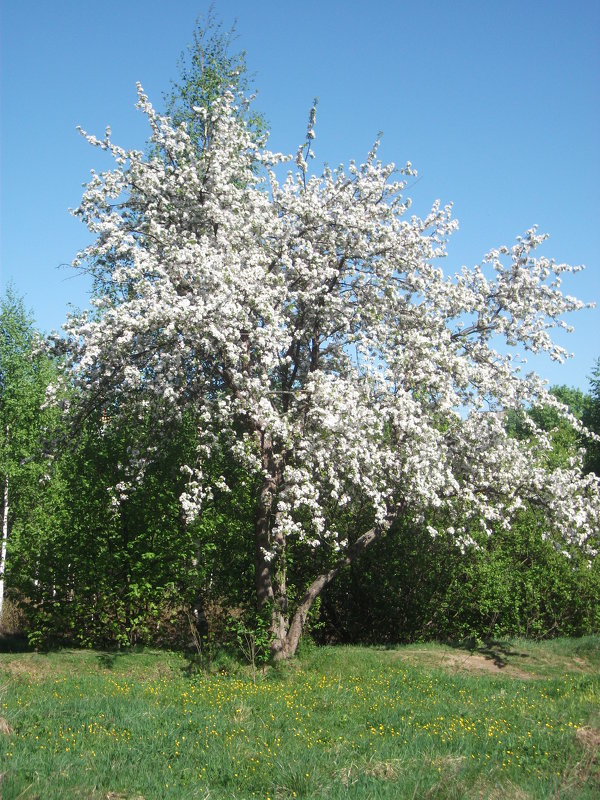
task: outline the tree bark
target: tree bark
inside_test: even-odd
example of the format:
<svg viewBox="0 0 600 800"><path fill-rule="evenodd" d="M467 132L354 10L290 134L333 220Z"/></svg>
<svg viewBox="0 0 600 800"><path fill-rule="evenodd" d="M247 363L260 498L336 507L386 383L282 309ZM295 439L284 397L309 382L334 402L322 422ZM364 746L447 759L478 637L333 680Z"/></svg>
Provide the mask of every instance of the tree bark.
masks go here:
<svg viewBox="0 0 600 800"><path fill-rule="evenodd" d="M274 479L269 475L265 475L261 485L255 518L255 580L257 604L259 609L264 608L266 604L273 601L273 589L271 575L271 568L266 553L270 552L270 519L275 487Z"/></svg>
<svg viewBox="0 0 600 800"><path fill-rule="evenodd" d="M285 660L295 655L302 633L307 616L314 602L323 590L337 575L343 567L348 565L373 542L383 536L389 530L390 522L378 527L374 527L360 536L355 543L350 546L345 556L339 560L331 570L318 576L309 586L296 609L285 638L282 642L280 647L274 654L274 660Z"/></svg>
<svg viewBox="0 0 600 800"><path fill-rule="evenodd" d="M255 519L255 578L257 605L259 610L270 604L271 608L270 632L272 639L272 649L274 653L280 649L288 631L287 598L287 583L285 553L285 538L282 534L276 535L274 542L271 536L271 525L273 513L273 505L281 479L281 470L277 463L270 437L261 431L258 435L262 453L263 479L260 490ZM274 553L273 557L265 555Z"/></svg>
<svg viewBox="0 0 600 800"><path fill-rule="evenodd" d="M285 540L285 536L280 533L275 536L275 550L276 554L274 567L273 603L271 625L271 632L272 638L271 649L272 657L276 660L283 647L289 630L289 622L287 588L287 572Z"/></svg>

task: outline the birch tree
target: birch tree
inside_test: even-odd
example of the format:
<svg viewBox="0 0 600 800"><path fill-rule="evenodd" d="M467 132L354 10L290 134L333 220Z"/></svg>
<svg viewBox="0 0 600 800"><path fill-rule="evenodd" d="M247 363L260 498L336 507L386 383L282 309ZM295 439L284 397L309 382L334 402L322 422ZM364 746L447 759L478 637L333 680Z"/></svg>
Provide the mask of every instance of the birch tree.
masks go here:
<svg viewBox="0 0 600 800"><path fill-rule="evenodd" d="M115 157L114 169L93 176L75 213L89 227L94 241L74 260L74 268L90 272L98 288L91 310L67 320L65 378L78 386L82 414L89 405L117 415L121 407L154 414L157 443L169 420L191 410L197 419L197 457L180 465L189 482L179 501L188 521L194 520L213 491L228 491L225 476L208 482L206 466L215 448L224 446L257 485L253 526L256 603L270 614L273 658L293 656L313 602L338 573L401 519L440 519L460 549L470 546L474 527L490 535L497 524L508 526L521 507L530 503L544 512L544 536L593 550L599 522L598 478L582 474L579 457L563 468L546 469L543 456L552 443L542 430L528 445L507 436L500 411L543 403L569 414L538 376L523 369L527 354L544 352L560 362L568 355L552 338L552 329L567 327L562 316L585 305L560 291L561 277L578 269L537 254L546 237L531 228L510 245L490 250L478 265L453 272L440 266L456 224L449 208L436 201L425 216L410 215L405 184L415 174L411 165L381 164L375 146L363 162L311 174L308 164L314 138L315 110L311 111L306 139L293 157L270 152L256 141L230 93L193 112L212 130L210 141L198 149L194 128L157 114L140 87L138 106L150 121L152 157L120 148L107 136L87 140ZM299 547L313 552L314 574L303 585L289 586L290 554ZM134 452L114 492L118 500L144 471L152 453ZM339 522L356 502L363 510L356 525ZM427 535L437 536L440 527L430 523Z"/></svg>
<svg viewBox="0 0 600 800"><path fill-rule="evenodd" d="M0 303L0 479L2 483L2 541L0 559L0 622L2 617L7 561L7 549L13 521L20 513L26 513L26 505L31 502L46 467L44 460L41 456L40 437L43 422L41 410L46 388L51 379L51 365L46 355L34 353L36 336L32 320L26 312L22 300L9 287Z"/></svg>
<svg viewBox="0 0 600 800"><path fill-rule="evenodd" d="M171 82L171 91L164 95L165 106L174 126L185 125L199 152L207 148L212 136L210 111L214 102L219 100L228 91L251 93L252 78L247 69L245 51L232 52L232 46L236 38L235 26L225 30L211 4L205 18L197 22L191 43L181 55L179 63L179 75L177 80ZM265 118L246 104L238 104L235 109L243 118L257 140L265 130ZM205 109L207 114L199 115L193 110L198 107Z"/></svg>

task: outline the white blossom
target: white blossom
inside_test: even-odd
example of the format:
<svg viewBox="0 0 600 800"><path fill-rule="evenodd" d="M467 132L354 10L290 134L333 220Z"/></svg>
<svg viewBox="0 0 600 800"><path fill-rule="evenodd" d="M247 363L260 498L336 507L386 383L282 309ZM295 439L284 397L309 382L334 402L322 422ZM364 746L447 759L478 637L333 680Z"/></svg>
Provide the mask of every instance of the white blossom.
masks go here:
<svg viewBox="0 0 600 800"><path fill-rule="evenodd" d="M95 308L65 324L70 356L67 369L84 397L152 411L163 422L193 405L198 428L198 463L183 465L190 484L180 500L184 513L192 520L213 487L228 491L224 477L210 488L201 467L217 442L224 442L247 469L275 482L276 507L270 538L296 536L314 548L330 543L338 550L347 547L346 532L336 530L331 505L346 506L358 495L369 503L377 525L389 524L400 513L422 518L427 509L447 510L481 524L484 534L509 521L527 501L546 510L549 530L580 546L599 530L598 478L582 475L579 465L547 472L538 456L545 445L541 436L537 449L507 436L499 416L487 410L519 409L532 403L550 403L565 415L540 378L522 371L527 352L544 352L561 362L568 353L551 339L552 330L566 327L563 316L585 304L560 292L561 276L579 269L536 255L546 239L532 227L511 246L492 249L478 265L451 274L438 265L455 226L450 207L435 202L425 218L406 215L411 202L404 195L406 177L415 174L409 162L403 171L378 162L376 146L364 162L310 176L306 159L314 136L312 111L306 143L297 152L296 169L279 181L275 166L294 160L258 147L234 111L232 96L214 104L211 147L199 153L185 128L157 114L140 88L138 101L152 128L152 157L118 148L108 136L87 141L113 155L115 169L92 175L76 213L95 237L73 262L96 279ZM445 529L464 549L472 540L459 522ZM275 549L266 547L265 559L274 558ZM115 493L127 494L127 482Z"/></svg>

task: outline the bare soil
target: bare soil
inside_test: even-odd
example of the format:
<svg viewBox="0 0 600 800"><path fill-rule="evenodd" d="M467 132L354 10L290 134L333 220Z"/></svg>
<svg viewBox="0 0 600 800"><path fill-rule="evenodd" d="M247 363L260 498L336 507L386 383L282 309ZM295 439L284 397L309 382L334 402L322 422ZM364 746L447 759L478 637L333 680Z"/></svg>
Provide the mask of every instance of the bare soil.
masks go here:
<svg viewBox="0 0 600 800"><path fill-rule="evenodd" d="M431 648L415 649L410 646L394 652L395 657L420 666L443 669L453 674L464 673L501 675L512 678L526 680L548 677L559 672L589 673L594 671L592 665L581 657L539 652L522 652L503 646L492 646L476 651L446 646Z"/></svg>

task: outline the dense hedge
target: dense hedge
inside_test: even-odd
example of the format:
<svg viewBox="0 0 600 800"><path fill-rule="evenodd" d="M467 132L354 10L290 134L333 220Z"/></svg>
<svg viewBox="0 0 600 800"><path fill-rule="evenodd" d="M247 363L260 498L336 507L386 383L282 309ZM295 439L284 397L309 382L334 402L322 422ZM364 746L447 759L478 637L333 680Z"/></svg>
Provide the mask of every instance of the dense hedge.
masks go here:
<svg viewBox="0 0 600 800"><path fill-rule="evenodd" d="M327 641L379 643L433 639L452 640L506 636L542 637L564 635L582 635L600 631L600 565L574 553L569 559L541 537L535 514L528 512L509 531L499 530L477 549L459 550L450 538L431 538L411 525L399 526L383 540L374 544L360 562L347 568L324 596L321 611L323 626L319 636Z"/></svg>

